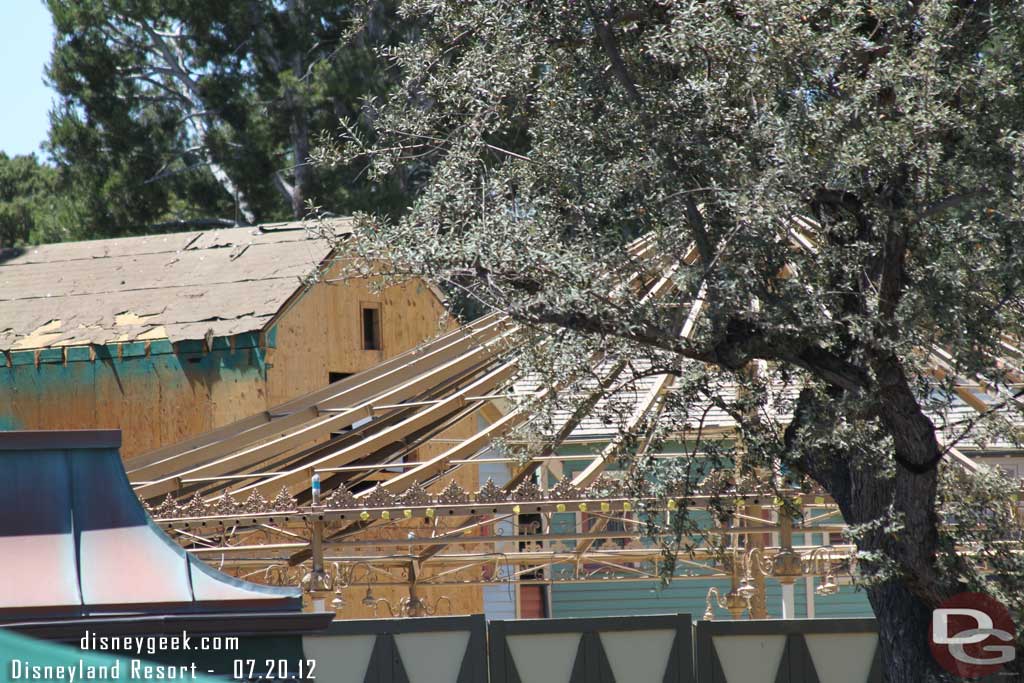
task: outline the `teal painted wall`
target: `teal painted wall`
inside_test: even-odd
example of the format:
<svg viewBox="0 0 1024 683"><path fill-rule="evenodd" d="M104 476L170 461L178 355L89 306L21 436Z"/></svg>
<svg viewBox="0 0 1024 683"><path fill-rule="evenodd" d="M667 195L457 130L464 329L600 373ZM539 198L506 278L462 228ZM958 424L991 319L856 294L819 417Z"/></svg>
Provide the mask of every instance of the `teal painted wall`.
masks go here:
<svg viewBox="0 0 1024 683"><path fill-rule="evenodd" d="M552 587L553 617L586 617L644 615L671 613L689 613L695 619L700 619L705 612L708 589L715 585L722 595L729 590L729 581L696 579L675 581L663 588L656 582L561 584L555 583ZM832 596L815 596L815 617L820 618L874 617L864 591L852 586L842 586L840 592ZM781 586L770 579L767 585L767 605L770 617L781 616ZM796 583L794 592L796 615L799 619L808 617L805 583L801 580ZM730 620L730 615L725 610L715 607L715 620Z"/></svg>
<svg viewBox="0 0 1024 683"><path fill-rule="evenodd" d="M706 598L709 588L716 587L723 596L731 587L728 579L692 578L673 582L663 587L658 581L571 584L554 582L551 587L552 617L589 617L689 613L695 619L700 619L706 610ZM830 596L814 596L815 617L833 618L842 617L874 617L865 592L849 585L843 585L837 594ZM769 579L766 586L769 616L781 617L781 585ZM796 582L794 594L796 617L808 618L806 580ZM604 444L568 444L559 449L562 455L591 455L600 451ZM567 531L575 528L577 515L569 512L552 515L552 532ZM794 542L799 545L805 543L819 545L827 542L823 534L794 534ZM588 460L563 461L563 472L571 477L586 465ZM726 610L715 607L715 619L726 620L731 618ZM665 450L680 450L674 445L667 445ZM835 523L835 520L821 520L817 523ZM555 567L552 574L557 577L560 567ZM694 512L704 517L708 513Z"/></svg>
<svg viewBox="0 0 1024 683"><path fill-rule="evenodd" d="M552 595L553 617L581 617L646 615L672 613L688 613L696 620L700 620L705 611L707 591L714 585L723 596L729 589L729 582L725 580L678 580L663 588L658 582L641 583L579 584L554 584ZM769 614L777 617L781 611L781 590L777 583L768 585L768 600ZM806 607L804 597L798 584L795 599L798 616L806 616ZM731 618L728 611L715 607L715 620L727 620Z"/></svg>
<svg viewBox="0 0 1024 683"><path fill-rule="evenodd" d="M174 345L165 340L90 347L55 348L0 354L0 429L58 429L121 428L124 433L123 454L130 455L210 429L214 426L266 409L265 387L267 370L265 351L257 345L257 335L247 334L230 338L214 338L211 351L206 351L203 342L184 342Z"/></svg>

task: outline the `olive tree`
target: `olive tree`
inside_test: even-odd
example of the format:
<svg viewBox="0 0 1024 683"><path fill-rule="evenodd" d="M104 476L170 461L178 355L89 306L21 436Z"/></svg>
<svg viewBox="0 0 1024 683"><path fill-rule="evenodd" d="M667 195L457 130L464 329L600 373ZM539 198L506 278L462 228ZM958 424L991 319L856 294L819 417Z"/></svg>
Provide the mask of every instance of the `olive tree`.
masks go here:
<svg viewBox="0 0 1024 683"><path fill-rule="evenodd" d="M779 383L800 388L785 424L739 409L746 450L813 479L831 494L854 533L890 681L942 676L927 650L930 611L941 600L970 587L1005 601L1021 622L1024 568L998 536L963 521L970 512L998 506L1007 489L998 477L945 471L954 440L1006 427L1006 414L1017 410L1013 347L1021 332L1024 267L1022 208L1024 5L1014 1L884 0L560 0L409 0L402 10L425 27L417 40L381 54L403 70L404 84L390 99L365 104L375 126L373 140L341 132L317 154L324 164L361 159L376 176L414 167L422 181L412 210L399 221L364 216L360 249L436 281L557 341L526 346L534 368L552 375L568 372L599 352L644 362L638 372L673 372L682 397L661 419L686 419L686 390L715 394L714 376L740 378L755 361L766 368L742 399L757 406ZM993 397L991 411L962 425L942 422L959 384L980 377ZM675 295L645 298L620 285L654 263L673 279ZM679 329L699 291L704 293L703 319L690 336ZM940 524L943 500L959 502L959 524ZM650 242L642 257L624 246L641 235ZM934 354L947 354L944 372L934 372Z"/></svg>

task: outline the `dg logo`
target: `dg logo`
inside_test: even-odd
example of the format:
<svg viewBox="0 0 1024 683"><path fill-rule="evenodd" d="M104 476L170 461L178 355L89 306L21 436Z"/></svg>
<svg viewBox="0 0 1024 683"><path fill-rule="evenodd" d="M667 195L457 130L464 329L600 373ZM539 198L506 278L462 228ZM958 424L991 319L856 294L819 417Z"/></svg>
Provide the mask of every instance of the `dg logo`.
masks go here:
<svg viewBox="0 0 1024 683"><path fill-rule="evenodd" d="M1016 629L1010 614L1004 605L987 595L976 593L960 593L948 599L933 611L929 640L932 653L940 665L950 673L965 678L976 678L1000 672L1005 664L1015 658L1015 639Z"/></svg>

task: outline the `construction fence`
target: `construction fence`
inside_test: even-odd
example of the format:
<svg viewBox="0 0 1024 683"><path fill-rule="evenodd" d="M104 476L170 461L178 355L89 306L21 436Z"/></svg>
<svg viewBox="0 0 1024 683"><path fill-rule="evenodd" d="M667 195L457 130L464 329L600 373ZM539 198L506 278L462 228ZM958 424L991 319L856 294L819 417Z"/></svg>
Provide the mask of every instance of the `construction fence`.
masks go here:
<svg viewBox="0 0 1024 683"><path fill-rule="evenodd" d="M645 683L881 683L882 676L876 623L871 619L823 619L693 623L689 614L610 618L513 620L487 622L480 616L334 622L326 634L303 637L304 656L317 661L317 670L330 673L332 683Z"/></svg>

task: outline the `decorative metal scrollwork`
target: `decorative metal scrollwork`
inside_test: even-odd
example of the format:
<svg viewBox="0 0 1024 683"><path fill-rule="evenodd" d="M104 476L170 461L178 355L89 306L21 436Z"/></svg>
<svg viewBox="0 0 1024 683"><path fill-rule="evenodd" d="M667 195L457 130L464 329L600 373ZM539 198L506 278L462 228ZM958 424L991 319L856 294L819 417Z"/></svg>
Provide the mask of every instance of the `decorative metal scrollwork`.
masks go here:
<svg viewBox="0 0 1024 683"><path fill-rule="evenodd" d="M285 512L297 509L297 502L290 494L287 487L283 486L276 497L271 501L269 506L272 511L279 512Z"/></svg>
<svg viewBox="0 0 1024 683"><path fill-rule="evenodd" d="M469 502L469 494L453 479L438 497L438 503L446 505L455 505Z"/></svg>
<svg viewBox="0 0 1024 683"><path fill-rule="evenodd" d="M476 502L483 503L497 503L504 502L508 497L506 492L495 484L492 478L488 478L475 497Z"/></svg>
<svg viewBox="0 0 1024 683"><path fill-rule="evenodd" d="M415 506L423 506L431 504L432 500L430 495L422 485L418 481L414 481L410 487L398 497L397 502L402 505Z"/></svg>
<svg viewBox="0 0 1024 683"><path fill-rule="evenodd" d="M575 486L567 476L563 476L552 488L549 494L549 498L553 500L574 500L582 497L582 493L579 488Z"/></svg>

